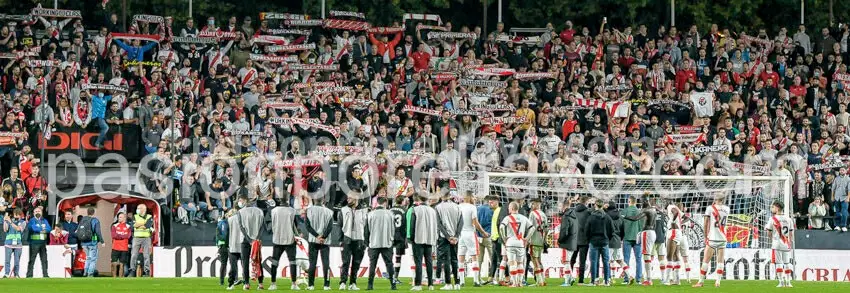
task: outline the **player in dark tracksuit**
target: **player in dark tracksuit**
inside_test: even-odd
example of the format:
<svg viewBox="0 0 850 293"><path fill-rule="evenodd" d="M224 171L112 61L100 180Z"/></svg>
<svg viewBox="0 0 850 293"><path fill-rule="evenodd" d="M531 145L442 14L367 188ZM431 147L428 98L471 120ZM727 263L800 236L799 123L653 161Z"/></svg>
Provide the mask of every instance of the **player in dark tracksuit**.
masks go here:
<svg viewBox="0 0 850 293"><path fill-rule="evenodd" d="M225 282L226 272L228 262L229 250L228 243L229 231L227 219L227 215L224 213L220 213L220 217L217 224L216 235L215 239L218 249L218 253L220 265L219 270L219 275L220 285L224 286Z"/></svg>
<svg viewBox="0 0 850 293"><path fill-rule="evenodd" d="M394 267L394 276L391 276L393 284L399 284L401 283L398 278L401 267L401 260L406 251L407 243L406 230L407 224L407 219L406 215L408 206L406 198L400 196L395 199L395 203L392 209L390 210L393 216L395 233L393 239L393 245L395 256L393 265Z"/></svg>
<svg viewBox="0 0 850 293"><path fill-rule="evenodd" d="M590 198L582 198L575 208L576 222L579 230L577 236L577 250L573 252L570 262L573 267L578 259L579 268L578 273L578 283L582 284L584 283L584 279L589 248L589 243L586 236L587 234L585 230L587 220L591 212L587 205L587 203Z"/></svg>

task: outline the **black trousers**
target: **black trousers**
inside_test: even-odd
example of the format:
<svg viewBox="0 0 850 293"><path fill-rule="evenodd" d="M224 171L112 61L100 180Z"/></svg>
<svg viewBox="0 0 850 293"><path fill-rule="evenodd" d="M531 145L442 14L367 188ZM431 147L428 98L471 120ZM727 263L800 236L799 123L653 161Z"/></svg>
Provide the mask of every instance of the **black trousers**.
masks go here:
<svg viewBox="0 0 850 293"><path fill-rule="evenodd" d="M322 268L323 275L324 281L324 286L330 286L330 282L328 278L329 274L329 248L327 245L315 243L310 243L309 247L308 256L309 260L308 277L308 286L313 287L314 285L317 266L317 260L321 252Z"/></svg>
<svg viewBox="0 0 850 293"><path fill-rule="evenodd" d="M341 253L342 255L342 266L340 274L340 284L347 284L350 279L350 284L356 284L356 280L362 259L365 253L363 241L359 240L348 240L348 243L343 244Z"/></svg>
<svg viewBox="0 0 850 293"><path fill-rule="evenodd" d="M492 244L491 263L489 269L489 275L491 279L497 279L503 276L496 276L496 272L500 265L502 260L501 249L502 251L502 243L500 238L499 240L493 241Z"/></svg>
<svg viewBox="0 0 850 293"><path fill-rule="evenodd" d="M368 286L371 288L374 282L375 274L379 257L382 258L387 271L387 276L393 277L395 273L392 260L393 252L391 248L370 248L368 252L369 254L370 263L368 277Z"/></svg>
<svg viewBox="0 0 850 293"><path fill-rule="evenodd" d="M230 268L228 280L228 285L233 285L237 277L239 265L241 259L242 279L245 284L250 284L250 266L251 244L247 242L240 243L240 253L230 253L229 260L230 264ZM262 284L264 277L261 269L257 278L258 282Z"/></svg>
<svg viewBox="0 0 850 293"><path fill-rule="evenodd" d="M294 243L289 245L273 245L273 252L271 270L271 282L275 284L277 277L277 270L279 266L279 261L283 253L285 252L288 260L291 280L294 285L297 276L296 273L297 268L296 259L296 247Z"/></svg>
<svg viewBox="0 0 850 293"><path fill-rule="evenodd" d="M218 247L218 256L220 265L219 268L219 274L220 284L224 284L228 265L228 258L229 254L227 246L222 245Z"/></svg>
<svg viewBox="0 0 850 293"><path fill-rule="evenodd" d="M442 263L442 269L446 284L450 284L450 278L454 276L454 284L459 284L458 267L457 244L451 244L448 239L442 238L438 240L438 263ZM438 269L440 268L440 264L438 264Z"/></svg>
<svg viewBox="0 0 850 293"><path fill-rule="evenodd" d="M241 253L234 253L230 252L228 258L230 269L228 273L228 286L233 286L235 283L237 279L238 270L239 266L239 261L241 257Z"/></svg>
<svg viewBox="0 0 850 293"><path fill-rule="evenodd" d="M578 245L577 250L573 252L570 263L573 267L578 256L579 262L578 283L584 283L584 279L586 267L586 263L588 255L588 251L589 247L588 245Z"/></svg>
<svg viewBox="0 0 850 293"><path fill-rule="evenodd" d="M424 262L427 269L426 271L428 280L428 286L433 286L433 273L432 269L433 264L432 257L433 253L431 245L421 244L413 244L413 252L415 271L415 278L414 282L415 286L422 286L422 268L423 259L424 257Z"/></svg>
<svg viewBox="0 0 850 293"><path fill-rule="evenodd" d="M33 278L33 269L35 262L36 256L39 256L41 263L42 272L44 277L48 277L48 263L47 258L46 243L31 243L29 246L29 251L28 266L26 276L28 278Z"/></svg>
<svg viewBox="0 0 850 293"><path fill-rule="evenodd" d="M251 280L250 276L251 270L250 272L251 254L251 242L242 242L241 245L241 249L242 263L241 261L242 269L242 276L245 284L250 284L250 280ZM257 278L259 284L263 283L264 278L262 269L260 269Z"/></svg>

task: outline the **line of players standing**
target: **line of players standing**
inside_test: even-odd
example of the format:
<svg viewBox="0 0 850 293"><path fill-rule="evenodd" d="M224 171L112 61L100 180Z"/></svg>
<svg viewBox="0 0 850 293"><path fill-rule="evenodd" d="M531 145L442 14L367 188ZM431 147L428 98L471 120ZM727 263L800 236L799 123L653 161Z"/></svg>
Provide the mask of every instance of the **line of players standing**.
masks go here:
<svg viewBox="0 0 850 293"><path fill-rule="evenodd" d="M422 290L423 272L427 273L427 286L432 290L434 283L432 256L435 248L439 267L445 279L443 290L459 290L465 283L467 267L471 265L475 287L491 282L505 286L518 287L525 285L527 273L526 256L530 257L536 285L545 285L545 277L541 259L549 224L538 200L532 200L528 211L520 213L523 200L511 201L504 213L496 198L489 198L498 224L497 229L485 231L478 221L478 208L473 204L475 199L469 193L461 204L456 204L450 195L440 199L414 196L411 204L405 196L396 197L392 209L384 196L377 198L375 208L370 211L367 204L352 196L340 210L339 222L342 232L342 265L339 290L357 290L357 272L367 247L370 261L367 290L372 289L378 260L383 259L393 290L397 286L402 257L408 245L412 245L415 275L412 291ZM688 243L681 231L684 214L680 206L670 205L665 212L660 210L657 202L644 198L639 213L613 217L605 211L608 205L591 198L584 198L573 207L571 201L564 205L561 229L557 242L563 252L562 263L567 266L567 255L571 255L564 282L565 287L573 283L571 269L579 259L578 282L583 283L588 251L591 257L591 284L595 284L598 274L598 258L602 258L605 285L610 285L611 273L609 263L618 264L627 283L635 279L628 275L628 257L624 262L619 248L608 246L613 242L624 243L623 221L643 221L643 226L631 246L640 246L644 264L636 272L638 281L651 286L652 256L658 256L663 284L678 284L683 264L690 279L687 255ZM287 254L293 290L300 290L299 269L307 272L307 290L314 290L318 258L321 257L325 291L330 289L329 270L329 248L334 212L318 203L305 209L303 230L298 228L299 213L283 202L270 211L273 250L270 289L276 289L276 275L282 253ZM219 221L217 237L222 263L229 259L228 289L240 284L248 290L251 270L263 289L263 273L259 265L261 244L256 241L265 224L263 210L249 205L248 197L240 196L237 200L238 211L228 213ZM705 211L706 254L701 266L699 282L694 286L702 286L714 254L721 260L726 245L725 226L729 210L721 196ZM774 213L772 225L765 225L774 239L774 256L778 249L777 272L783 286L790 286L790 242L793 237L793 223L781 214L783 204L775 203L771 209ZM482 283L477 258L480 243L476 232L496 240L493 244L492 266L490 281ZM242 282L237 281L237 265L241 259L243 273ZM619 222L617 235L605 225L614 226L615 219ZM630 208L638 208L638 198L629 199ZM723 269L718 266L717 274L723 276ZM220 282L224 284L222 265ZM595 225L593 221L602 221L602 226ZM714 285L719 286L719 277Z"/></svg>

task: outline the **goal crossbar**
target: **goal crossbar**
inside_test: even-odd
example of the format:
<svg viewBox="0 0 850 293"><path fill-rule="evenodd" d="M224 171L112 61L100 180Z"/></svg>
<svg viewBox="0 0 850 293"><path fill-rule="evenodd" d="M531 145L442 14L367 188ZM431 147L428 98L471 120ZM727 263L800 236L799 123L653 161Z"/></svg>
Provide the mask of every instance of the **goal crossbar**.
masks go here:
<svg viewBox="0 0 850 293"><path fill-rule="evenodd" d="M560 173L520 173L469 171L451 172L451 177L454 181L458 192L462 194L469 192L478 197L491 195L521 198L547 197L560 198L578 195L585 195L607 199L622 196L641 196L648 195L666 197L676 197L688 195L697 195L705 197L721 196L738 198L756 196L771 200L778 200L784 202L786 215L791 212L791 178L782 176L748 176L744 175L728 176L649 175L570 174Z"/></svg>

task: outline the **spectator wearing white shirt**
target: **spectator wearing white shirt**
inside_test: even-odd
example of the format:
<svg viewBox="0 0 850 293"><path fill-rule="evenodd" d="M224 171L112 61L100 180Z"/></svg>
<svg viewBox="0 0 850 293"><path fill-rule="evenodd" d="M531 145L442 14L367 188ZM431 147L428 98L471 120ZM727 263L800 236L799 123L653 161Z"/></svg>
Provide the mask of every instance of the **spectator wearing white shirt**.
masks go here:
<svg viewBox="0 0 850 293"><path fill-rule="evenodd" d="M179 55L176 51L172 49L170 42L163 42L159 45L161 46L156 56L156 60L162 63L165 70L169 72L171 71L171 69L180 64L180 59Z"/></svg>
<svg viewBox="0 0 850 293"><path fill-rule="evenodd" d="M455 144L454 141L448 141L445 146L445 149L439 154L439 158L445 161L447 166L449 170L454 171L459 171L460 154L454 147Z"/></svg>
<svg viewBox="0 0 850 293"><path fill-rule="evenodd" d="M349 31L345 30L343 30L341 36L334 36L334 42L337 46L336 50L342 50L344 47L351 46L355 44L355 40L354 36L351 36Z"/></svg>
<svg viewBox="0 0 850 293"><path fill-rule="evenodd" d="M553 155L557 153L559 144L564 143L555 133L555 128L547 128L548 135L541 139L540 144L545 152L550 155Z"/></svg>
<svg viewBox="0 0 850 293"><path fill-rule="evenodd" d="M404 168L398 168L395 172L396 176L389 180L387 190L387 196L391 198L402 197L408 197L414 194L414 187L412 181L407 177Z"/></svg>
<svg viewBox="0 0 850 293"><path fill-rule="evenodd" d="M817 230L821 230L825 228L826 224L824 218L827 214L828 207L823 201L823 197L816 197L813 203L809 206L808 213L808 225L810 229Z"/></svg>

